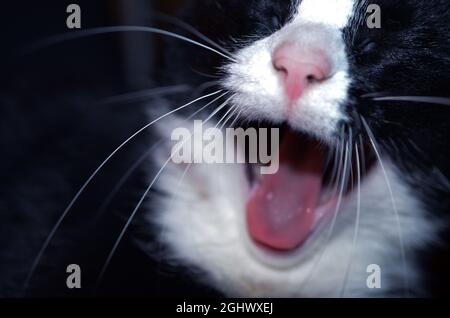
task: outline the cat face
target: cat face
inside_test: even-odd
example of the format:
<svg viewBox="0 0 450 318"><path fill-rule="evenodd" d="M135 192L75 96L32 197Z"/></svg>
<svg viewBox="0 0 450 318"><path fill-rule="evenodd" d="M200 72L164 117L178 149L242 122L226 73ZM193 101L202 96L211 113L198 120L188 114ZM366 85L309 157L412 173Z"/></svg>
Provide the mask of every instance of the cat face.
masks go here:
<svg viewBox="0 0 450 318"><path fill-rule="evenodd" d="M246 117L277 123L288 122L293 128L314 136L326 142L332 142L339 132L341 123L353 124L363 114L368 120L379 124L384 120L398 120L398 110L392 111L360 97L365 94L378 93L390 93L396 95L412 95L441 96L446 93L444 87L448 82L446 53L436 46L448 47L449 38L445 34L449 27L445 17L448 13L448 5L441 1L424 4L418 1L371 1L286 1L284 8L267 1L248 2L250 12L258 11L250 16L254 30L245 32L261 35L259 40L248 43L235 54L239 62L227 65L225 69L227 74L225 87L235 94L233 101ZM370 28L367 11L369 5L377 4L381 9L380 16L381 28ZM408 112L412 123L425 124L415 112ZM430 18L429 11L437 13ZM266 31L261 29L261 25L266 26ZM266 23L274 19L277 23Z"/></svg>
<svg viewBox="0 0 450 318"><path fill-rule="evenodd" d="M444 211L448 205L448 199L442 200L448 192L448 145L443 137L449 127L441 118L448 118L448 110L431 102L410 102L419 96L448 96L445 87L450 80L448 53L450 47L448 15L450 6L444 1L379 1L343 0L262 1L206 1L199 4L205 15L192 13L195 26L215 40L226 44L234 60L216 63L200 54L197 59L221 70L220 85L232 95L230 103L245 120L280 127L289 131L281 147L288 150L281 160L281 172L275 176L255 181L238 167L195 166L187 173L185 192L191 194L189 204L181 199L162 213L158 223L166 229L164 239L174 250L174 258L207 272L207 280L228 294L247 296L339 296L345 288L353 296L403 293L409 284L419 284L421 277L413 260L406 261L405 248L412 251L432 240L437 230L435 218L429 215L429 210ZM366 285L366 270L372 263L380 266L388 277L382 290L369 290ZM379 8L380 28L369 24L368 6L374 4ZM329 171L324 162L331 155L334 168ZM315 203L308 209L298 206L310 199ZM173 187L167 178L161 185L169 191ZM433 200L423 199L424 192L433 194ZM307 183L305 176L309 177L318 182ZM296 152L296 161L287 157ZM399 97L410 101L394 101ZM191 225L180 224L182 219Z"/></svg>
<svg viewBox="0 0 450 318"><path fill-rule="evenodd" d="M320 5L317 1L303 1L287 24L272 34L240 50L237 54L238 62L226 67L227 77L225 87L235 93L233 103L243 111L245 117L255 117L277 123L287 122L293 128L309 133L325 140L330 140L338 131L339 122L348 120L343 108L347 100L350 83L349 70L342 30L347 24L352 13L353 1L337 1L330 3L325 2Z"/></svg>

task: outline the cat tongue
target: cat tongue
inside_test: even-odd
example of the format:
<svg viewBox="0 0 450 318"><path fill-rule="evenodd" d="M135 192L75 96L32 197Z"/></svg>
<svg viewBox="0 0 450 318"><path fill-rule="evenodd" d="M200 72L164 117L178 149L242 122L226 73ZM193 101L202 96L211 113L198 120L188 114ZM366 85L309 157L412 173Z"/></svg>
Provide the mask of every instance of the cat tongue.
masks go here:
<svg viewBox="0 0 450 318"><path fill-rule="evenodd" d="M256 241L271 248L279 250L292 250L304 242L313 229L316 221L316 210L320 195L322 179L322 155L318 149L317 142L303 138L292 133L288 133L283 140L280 150L280 165L279 170L276 174L264 176L262 180L257 186L247 202L247 224L250 235Z"/></svg>

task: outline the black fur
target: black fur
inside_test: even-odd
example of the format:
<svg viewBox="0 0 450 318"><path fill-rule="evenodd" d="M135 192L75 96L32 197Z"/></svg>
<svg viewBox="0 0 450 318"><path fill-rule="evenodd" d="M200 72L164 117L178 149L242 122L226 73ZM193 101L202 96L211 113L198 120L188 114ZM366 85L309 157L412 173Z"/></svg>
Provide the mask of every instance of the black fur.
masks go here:
<svg viewBox="0 0 450 318"><path fill-rule="evenodd" d="M390 1L373 1L382 7L382 28L370 30L363 25L349 30L348 45L349 54L353 56L351 73L355 80L352 89L354 100L348 107L354 108L369 121L382 148L401 169L405 180L409 182L414 195L419 196L431 213L428 218L437 218L439 223L449 224L450 200L450 144L447 137L450 127L450 112L447 106L405 102L374 103L358 97L364 94L378 92L384 92L396 96L434 96L449 97L450 69L450 4L446 1ZM424 288L441 293L449 288L448 274L444 271L436 271L436 265L442 269L449 261L447 229L441 235L442 241L432 248L428 246L420 253L414 255L424 266L423 275L428 278L429 285Z"/></svg>
<svg viewBox="0 0 450 318"><path fill-rule="evenodd" d="M449 98L450 70L450 4L444 0L421 1L417 0L382 0L369 2L381 6L382 29L369 29L366 24L366 10L368 2L360 6L349 26L344 31L348 57L350 62L350 74L353 80L350 90L351 94L346 109L353 121L352 128L361 132L360 115L364 117L372 128L382 153L388 155L402 171L404 178L411 185L412 195L419 197L431 213L428 217L437 219L439 223L450 225L450 143L447 137L450 130L450 111L448 106L407 102L375 102L361 96L367 94L378 93L394 96L433 96ZM276 2L270 1L239 1L238 5L233 1L193 1L182 14L182 19L188 22L232 52L248 43L273 33L292 17L297 1ZM423 287L424 294L439 295L447 294L450 284L449 275L445 269L450 262L449 243L449 230L444 230L435 246L427 246L419 253L408 256L423 264L423 274L429 284ZM167 58L166 67L177 71L174 82L193 81L198 84L208 79L192 72L193 68L207 74L220 74L220 66L226 61L196 48L170 43L168 47L177 55ZM190 69L183 68L173 60L185 61L188 55ZM281 24L271 24L274 16Z"/></svg>
<svg viewBox="0 0 450 318"><path fill-rule="evenodd" d="M0 146L2 150L0 184L0 296L71 296L90 295L100 267L120 229L149 180L145 170L138 170L101 219L97 220L92 216L125 171L155 141L151 135L137 140L99 176L71 213L43 258L29 289L25 293L21 288L31 264L48 232L81 185L100 162L122 141L147 121L143 107L129 108L100 108L92 106L99 96L88 96L73 102L75 96L64 91L42 98L43 94L25 93L27 87L4 84L0 102ZM445 106L416 103L376 103L360 96L368 93L388 92L394 95L419 95L449 97L450 69L450 6L447 0L387 0L374 2L382 7L383 29L370 31L363 25L355 24L345 32L353 82L349 104L345 105L357 128L359 114L363 115L373 128L383 152L388 154L404 172L405 179L433 212L430 216L448 224L450 197L448 182L450 175L450 145L448 140L450 109ZM242 0L196 0L189 3L181 12L181 18L231 51L275 31L288 21L295 12L298 1ZM180 269L168 268L157 259L152 260L129 240L141 235L139 220L132 229L115 259L99 293L109 295L165 296L210 295L215 293L195 285L194 280ZM164 44L163 65L155 81L163 85L188 83L194 86L210 80L199 73L221 76L220 69L225 60L201 49L168 39ZM448 273L450 236L446 231L442 236L442 244L425 250L416 256L423 263L432 295L449 295L450 278ZM87 286L78 292L65 289L65 265L76 262L86 268ZM181 95L171 100L177 105L192 95Z"/></svg>

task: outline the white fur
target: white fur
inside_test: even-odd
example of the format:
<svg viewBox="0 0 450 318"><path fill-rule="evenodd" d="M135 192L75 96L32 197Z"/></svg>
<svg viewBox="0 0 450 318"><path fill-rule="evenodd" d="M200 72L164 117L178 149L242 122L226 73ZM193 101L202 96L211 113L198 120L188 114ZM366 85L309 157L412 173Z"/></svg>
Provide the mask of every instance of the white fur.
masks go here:
<svg viewBox="0 0 450 318"><path fill-rule="evenodd" d="M287 121L295 128L314 135L322 140L331 142L338 122L347 119L342 109L342 104L346 101L350 82L344 42L342 35L342 28L347 24L353 8L353 0L308 0L301 2L297 15L292 21L277 32L268 37L262 39L243 49L236 54L237 63L232 63L225 68L228 76L225 82L225 87L236 93L232 101L234 105L242 110L242 115L255 119L266 120L276 123ZM295 42L300 47L306 50L319 50L325 53L331 65L331 77L322 83L313 84L296 104L290 116L286 116L286 109L288 104L279 75L273 66L272 55L275 49L284 41Z"/></svg>
<svg viewBox="0 0 450 318"><path fill-rule="evenodd" d="M173 195L161 199L157 215L150 216L162 229L161 241L170 247L171 253L167 258L204 271L204 277L198 277L230 296L260 297L336 297L340 294L351 253L356 213L356 191L347 198L338 216L335 228L321 260L317 265L330 223L324 223L303 247L291 255L277 255L262 251L250 242L245 227L245 202L250 191L243 165L218 164L210 165L204 164L192 165L180 184L180 180L186 166L171 164L158 182L161 189ZM387 185L379 166L363 182L361 188L361 211L360 230L352 261L352 266L345 296L383 296L395 288L402 288L405 277L412 292L419 292L413 288L421 285L415 263L408 252L431 241L434 237L434 221L427 219L424 209L401 180L393 166L386 162L387 171L393 190L400 218L401 231L406 251L406 272L403 271L398 228ZM366 283L367 276L366 269L369 264L378 264L382 271L382 289L368 289Z"/></svg>
<svg viewBox="0 0 450 318"><path fill-rule="evenodd" d="M345 296L382 296L401 286L406 278L413 293L419 281L414 261L408 252L434 239L433 222L426 217L424 209L411 193L393 166L386 162L386 167L395 197L406 254L406 264L403 268L399 240L399 231L385 178L378 165L361 185L361 221L357 243L352 254L352 243L356 213L356 190L346 199L338 216L331 240L325 245L323 256L318 264L330 222L324 223L299 250L290 254L274 254L256 247L248 236L245 225L245 204L250 191L243 165L192 165L180 184L186 165L169 165L158 184L159 188L172 195L161 199L157 215L150 218L162 228L161 241L170 247L168 258L202 271L205 276L199 278L230 296L261 297L334 297L340 295L351 254L352 264ZM353 0L303 0L293 21L278 32L247 47L236 54L239 62L227 66L228 75L225 85L235 93L232 103L241 110L243 116L277 122L288 120L292 126L329 142L336 131L338 121L346 119L342 106L346 99L350 81L341 29L347 24L352 11ZM325 49L332 64L334 77L313 87L302 97L293 114L287 120L283 111L286 101L278 78L271 61L271 55L275 47L285 39L294 40L305 47L318 47ZM368 289L366 268L371 264L380 265L382 272L382 289ZM161 127L164 136L170 136L170 127ZM164 160L170 155L170 149L166 149Z"/></svg>
<svg viewBox="0 0 450 318"><path fill-rule="evenodd" d="M300 4L297 17L295 19L301 23L306 22L324 24L331 26L337 29L341 29L346 26L354 8L355 4L355 0L302 0Z"/></svg>

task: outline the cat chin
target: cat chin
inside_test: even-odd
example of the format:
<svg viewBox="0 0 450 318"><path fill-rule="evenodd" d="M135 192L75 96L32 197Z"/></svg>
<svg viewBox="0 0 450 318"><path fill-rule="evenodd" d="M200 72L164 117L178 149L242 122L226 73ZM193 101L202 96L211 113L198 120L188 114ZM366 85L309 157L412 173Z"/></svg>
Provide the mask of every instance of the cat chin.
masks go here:
<svg viewBox="0 0 450 318"><path fill-rule="evenodd" d="M337 297L342 295L349 297L377 297L395 294L394 290L403 292L403 287L406 283L415 296L421 289L421 281L414 258L414 250L431 242L435 237L436 226L431 219L427 218L425 209L410 192L409 188L398 175L395 167L386 160L385 165L391 186L395 196L398 218L393 208L385 178L381 167L374 167L361 186L361 211L358 238L353 246L357 205L356 193L350 194L338 215L331 237L327 242L329 222L320 227L303 246L289 253L279 253L263 249L250 240L244 226L245 204L249 190L244 165L220 165L194 164L184 173L187 166L170 164L156 186L167 195L160 197L156 215L149 212L149 219L161 229L160 241L169 247L170 252L166 257L167 261L185 265L196 273L194 278L214 287L229 296L250 297ZM381 268L381 289L368 289L366 282L368 276L367 269L374 263ZM399 233L400 226L403 246L407 254L403 265ZM348 271L348 280L343 295L342 289ZM167 159L168 152L155 157ZM157 166L161 165L165 161L157 160ZM161 127L161 133L169 127ZM324 239L327 244L323 251Z"/></svg>

